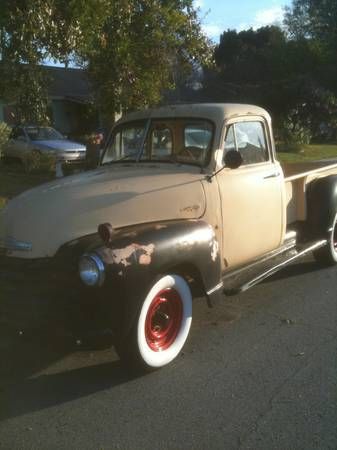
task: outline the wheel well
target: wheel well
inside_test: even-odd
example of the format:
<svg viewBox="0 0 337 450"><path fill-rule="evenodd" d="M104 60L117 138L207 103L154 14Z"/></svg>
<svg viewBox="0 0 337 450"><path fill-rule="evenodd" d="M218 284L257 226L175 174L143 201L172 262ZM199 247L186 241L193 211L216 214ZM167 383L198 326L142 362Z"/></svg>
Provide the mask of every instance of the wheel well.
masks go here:
<svg viewBox="0 0 337 450"><path fill-rule="evenodd" d="M317 179L310 183L307 192L307 219L308 231L314 236L324 236L331 225L335 216L337 208L337 176L334 175L329 176Z"/></svg>
<svg viewBox="0 0 337 450"><path fill-rule="evenodd" d="M173 273L182 276L186 280L189 285L191 289L192 295L194 297L198 297L206 295L204 284L200 272L196 266L191 263L183 263L178 265L171 267L166 270L166 273Z"/></svg>

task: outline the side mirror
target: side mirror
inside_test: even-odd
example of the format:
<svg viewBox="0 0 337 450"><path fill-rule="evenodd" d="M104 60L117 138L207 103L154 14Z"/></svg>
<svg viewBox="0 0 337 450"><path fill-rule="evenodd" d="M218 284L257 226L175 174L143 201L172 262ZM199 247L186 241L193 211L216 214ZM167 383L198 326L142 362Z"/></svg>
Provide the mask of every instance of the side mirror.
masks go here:
<svg viewBox="0 0 337 450"><path fill-rule="evenodd" d="M225 166L231 169L235 169L239 168L242 164L243 163L243 159L241 154L239 151L233 150L229 150L225 155L225 160L224 158Z"/></svg>

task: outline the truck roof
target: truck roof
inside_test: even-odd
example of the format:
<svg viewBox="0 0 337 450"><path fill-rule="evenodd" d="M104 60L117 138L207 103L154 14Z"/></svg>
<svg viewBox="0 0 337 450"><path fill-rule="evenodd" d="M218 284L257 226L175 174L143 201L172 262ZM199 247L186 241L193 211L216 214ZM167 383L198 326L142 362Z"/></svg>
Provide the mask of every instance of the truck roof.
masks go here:
<svg viewBox="0 0 337 450"><path fill-rule="evenodd" d="M131 113L123 117L119 120L119 124L125 121L146 119L152 117L161 118L184 117L207 118L215 122L223 121L238 116L242 116L251 115L264 117L269 123L271 119L269 113L261 107L247 104L217 103L197 103L193 104L179 104L163 106L158 108L148 109Z"/></svg>

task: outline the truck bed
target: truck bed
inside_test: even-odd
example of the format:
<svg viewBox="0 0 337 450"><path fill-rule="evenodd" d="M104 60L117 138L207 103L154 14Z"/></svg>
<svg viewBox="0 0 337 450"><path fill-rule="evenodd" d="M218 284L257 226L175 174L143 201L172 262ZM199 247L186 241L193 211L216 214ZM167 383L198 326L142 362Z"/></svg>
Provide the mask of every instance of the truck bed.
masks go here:
<svg viewBox="0 0 337 450"><path fill-rule="evenodd" d="M281 163L284 175L287 214L287 225L291 224L298 221L306 221L306 190L310 182L319 177L335 174L337 175L337 158L336 162L331 160L294 163Z"/></svg>
<svg viewBox="0 0 337 450"><path fill-rule="evenodd" d="M325 172L331 168L337 168L337 157L335 161L331 160L311 161L307 162L291 163L281 163L284 174L286 181L290 181L296 178L301 178L313 173Z"/></svg>

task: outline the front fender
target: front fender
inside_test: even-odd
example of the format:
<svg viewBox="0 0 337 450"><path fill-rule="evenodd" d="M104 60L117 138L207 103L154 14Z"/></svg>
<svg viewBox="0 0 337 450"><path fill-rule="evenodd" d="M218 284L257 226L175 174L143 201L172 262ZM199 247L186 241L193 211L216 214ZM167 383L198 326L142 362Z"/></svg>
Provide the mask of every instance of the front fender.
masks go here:
<svg viewBox="0 0 337 450"><path fill-rule="evenodd" d="M104 263L106 273L104 289L111 293L111 297L117 300L125 315L127 330L132 324L136 314L155 279L161 274L178 272L182 268L188 268L199 275L205 294L211 295L216 292L221 280L221 271L219 247L213 228L205 222L200 220L186 220L160 223L130 227L116 232L110 244L90 247L90 252L94 253L100 257Z"/></svg>

